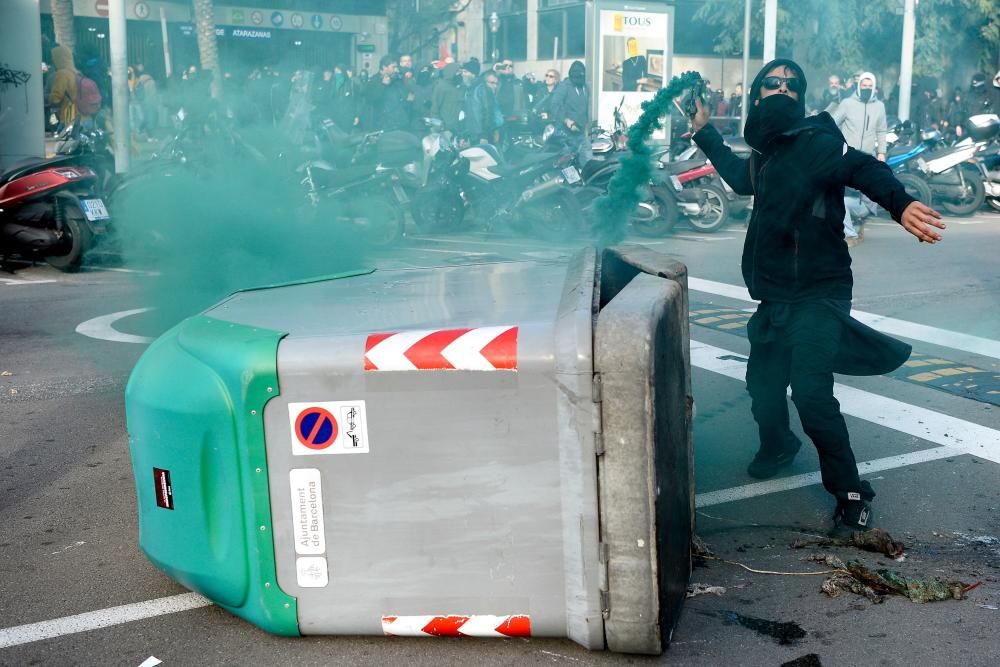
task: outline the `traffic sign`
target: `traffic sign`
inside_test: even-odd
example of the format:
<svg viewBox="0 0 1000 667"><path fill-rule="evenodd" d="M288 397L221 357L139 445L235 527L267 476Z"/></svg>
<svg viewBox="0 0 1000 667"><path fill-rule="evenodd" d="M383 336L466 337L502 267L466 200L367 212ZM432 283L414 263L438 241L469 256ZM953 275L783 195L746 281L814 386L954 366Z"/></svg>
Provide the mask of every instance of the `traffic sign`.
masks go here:
<svg viewBox="0 0 1000 667"><path fill-rule="evenodd" d="M295 428L295 434L301 444L313 450L323 450L330 446L336 439L339 433L339 426L335 417L328 411L322 408L313 406L302 411L296 419Z"/></svg>

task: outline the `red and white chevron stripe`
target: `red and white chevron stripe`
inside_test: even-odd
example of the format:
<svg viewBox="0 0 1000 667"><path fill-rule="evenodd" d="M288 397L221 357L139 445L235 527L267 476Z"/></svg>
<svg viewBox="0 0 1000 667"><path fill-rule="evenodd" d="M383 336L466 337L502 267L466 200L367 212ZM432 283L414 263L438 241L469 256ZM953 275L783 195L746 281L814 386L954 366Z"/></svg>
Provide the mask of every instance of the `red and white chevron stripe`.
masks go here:
<svg viewBox="0 0 1000 667"><path fill-rule="evenodd" d="M461 370L485 371L508 370L517 371L517 326L495 326L490 327L438 330L424 330L372 334L367 337L365 359L365 371Z"/></svg>
<svg viewBox="0 0 1000 667"><path fill-rule="evenodd" d="M530 637L530 618L526 615L495 616L491 615L450 615L446 616L382 616L383 633L388 636L423 637Z"/></svg>

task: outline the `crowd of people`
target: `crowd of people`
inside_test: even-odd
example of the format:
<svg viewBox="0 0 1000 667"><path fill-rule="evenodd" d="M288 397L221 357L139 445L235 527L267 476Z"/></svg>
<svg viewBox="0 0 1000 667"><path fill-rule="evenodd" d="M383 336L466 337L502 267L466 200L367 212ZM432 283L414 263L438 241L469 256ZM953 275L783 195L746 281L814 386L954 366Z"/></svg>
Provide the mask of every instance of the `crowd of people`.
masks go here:
<svg viewBox="0 0 1000 667"><path fill-rule="evenodd" d="M588 127L590 94L583 62L574 62L566 74L550 68L540 80L530 73L518 77L511 59L485 65L473 57L461 63L448 59L417 66L410 55L382 57L375 72L364 69L358 72L343 63L316 70L270 66L255 67L242 77L224 71L221 85L240 122L279 125L290 114L301 113L293 107L296 93L307 92L312 120L330 119L345 131L410 130L422 134L427 117L439 118L445 129L464 142L504 144L520 133L537 133L550 123L584 139ZM168 125L167 117L181 108L196 117L211 105L211 75L192 64L163 81L156 81L140 63L128 67L129 114L132 131L143 137L154 137ZM90 57L78 69L69 50L60 46L52 49L53 70L46 73L47 116L50 131L70 123L78 116L87 121L105 115L111 104L111 80L106 62Z"/></svg>
<svg viewBox="0 0 1000 667"><path fill-rule="evenodd" d="M912 83L910 119L914 127L939 129L950 142L964 137L968 118L972 115L986 113L1000 113L1000 71L991 81L982 72L972 75L968 88L957 86L947 93L939 87L938 81L932 77L916 77ZM805 100L806 113L811 115L824 110L834 114L840 102L856 96L862 79L869 78L874 82L875 76L868 72L859 71L849 76L829 75L825 88ZM710 81L706 81L706 106L710 111L714 126L724 134L738 134L742 108L742 83L737 83L728 97L722 88L712 88ZM886 116L898 116L899 90L898 85L887 98L880 96L877 88L872 88L871 99L880 100L884 104Z"/></svg>
<svg viewBox="0 0 1000 667"><path fill-rule="evenodd" d="M313 118L329 118L345 131L406 130L424 133L426 117L439 119L445 129L461 140L470 143L503 145L519 133L539 132L548 122L564 128L567 133L585 136L589 118L589 94L583 62L574 62L565 78L560 71L549 69L540 81L532 73L517 77L512 60L501 60L487 66L474 57L460 64L448 59L416 67L410 55L388 56L381 57L376 71L369 73L367 69L357 73L343 63L315 72L295 70L288 77L275 68L254 69L241 87L246 106L242 111L249 120L279 123L289 112L287 106L297 89L309 89ZM229 77L226 82L227 92L237 92L240 85Z"/></svg>

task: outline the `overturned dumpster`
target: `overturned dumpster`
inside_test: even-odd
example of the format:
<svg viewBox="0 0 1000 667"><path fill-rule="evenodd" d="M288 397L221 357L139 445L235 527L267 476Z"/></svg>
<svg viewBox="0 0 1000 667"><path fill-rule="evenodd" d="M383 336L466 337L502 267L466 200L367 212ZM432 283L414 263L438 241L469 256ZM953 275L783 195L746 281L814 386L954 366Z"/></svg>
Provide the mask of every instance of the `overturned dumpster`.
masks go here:
<svg viewBox="0 0 1000 667"><path fill-rule="evenodd" d="M153 563L177 581L269 632L283 635L508 636L567 637L588 648L654 654L667 647L688 583L693 508L685 267L645 248L621 246L557 261L513 262L349 274L237 293L202 314L180 324L152 344L132 373L126 394L129 434L139 502L140 546Z"/></svg>

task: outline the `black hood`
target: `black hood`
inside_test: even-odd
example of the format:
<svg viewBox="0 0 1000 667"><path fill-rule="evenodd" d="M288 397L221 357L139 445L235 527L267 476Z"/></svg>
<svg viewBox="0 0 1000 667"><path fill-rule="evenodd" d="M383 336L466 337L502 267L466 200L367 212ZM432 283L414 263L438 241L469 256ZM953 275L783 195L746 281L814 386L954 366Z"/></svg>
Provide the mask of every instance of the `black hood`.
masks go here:
<svg viewBox="0 0 1000 667"><path fill-rule="evenodd" d="M568 77L575 83L579 85L585 83L586 75L586 71L585 66L582 62L577 60L572 63L568 72Z"/></svg>
<svg viewBox="0 0 1000 667"><path fill-rule="evenodd" d="M802 126L805 119L805 105L804 101L806 85L804 73L799 64L787 59L775 59L764 66L755 77L748 92L748 113L744 133L747 143L759 153L768 154L774 151L774 143L781 137ZM802 89L798 94L797 100L788 95L771 95L762 100L760 96L763 81L767 73L776 68L788 68L802 81Z"/></svg>
<svg viewBox="0 0 1000 667"><path fill-rule="evenodd" d="M807 81L803 69L796 63L789 59L783 59L779 58L767 63L758 73L755 77L748 92L749 113L753 115L755 107L754 102L758 99L762 82L768 72L777 67L786 67L795 73L802 83L802 90L799 94L798 102L802 115L805 116L805 99L807 87Z"/></svg>

